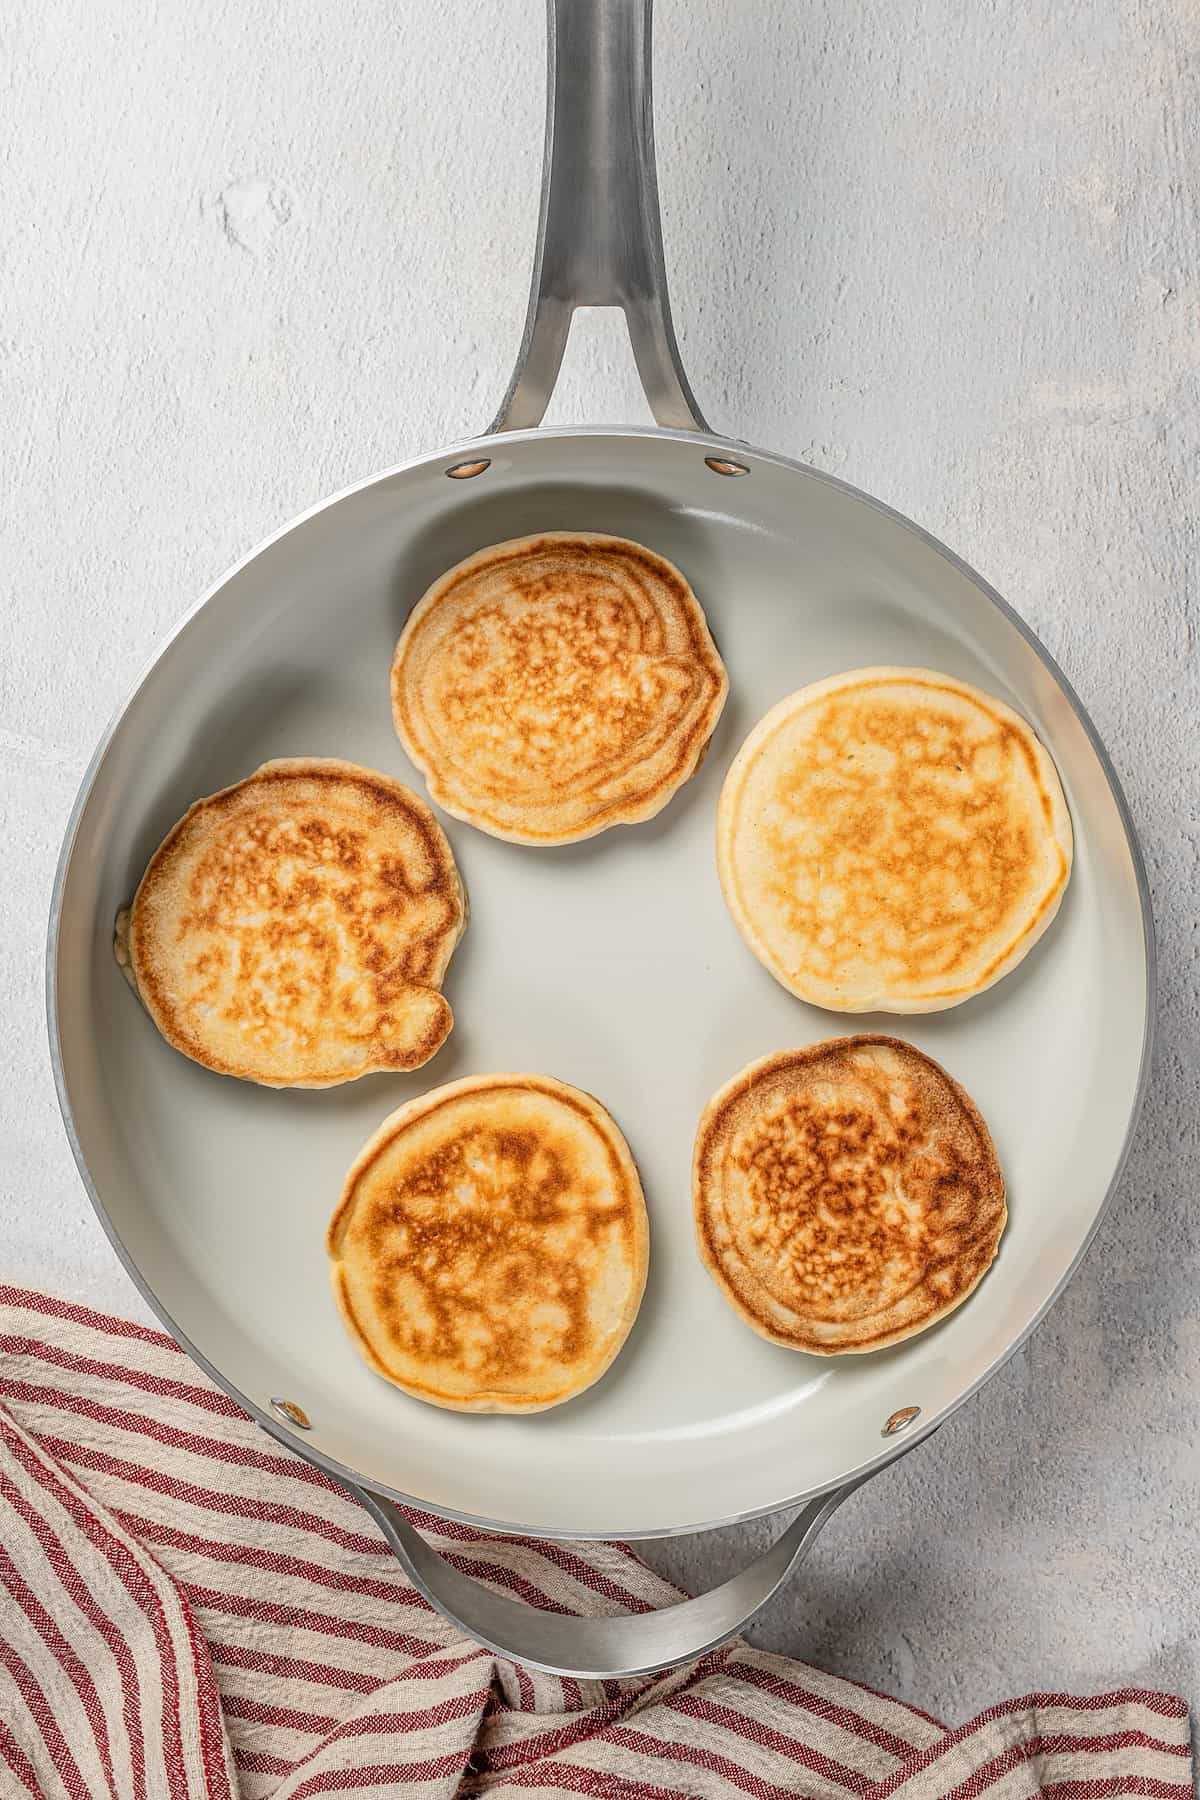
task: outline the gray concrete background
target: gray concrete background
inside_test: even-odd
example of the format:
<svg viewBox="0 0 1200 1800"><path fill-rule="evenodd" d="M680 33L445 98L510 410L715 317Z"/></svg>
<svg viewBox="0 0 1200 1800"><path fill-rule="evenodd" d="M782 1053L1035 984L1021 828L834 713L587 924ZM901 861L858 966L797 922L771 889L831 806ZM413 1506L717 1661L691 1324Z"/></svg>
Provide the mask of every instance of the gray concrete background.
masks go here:
<svg viewBox="0 0 1200 1800"><path fill-rule="evenodd" d="M757 1639L913 1699L952 1719L1018 1689L1145 1682L1200 1698L1198 1054L1198 556L1200 13L1195 0L930 0L900 9L871 0L660 0L656 31L661 180L679 334L696 389L715 424L847 476L945 537L1017 604L1065 666L1111 747L1145 840L1161 932L1162 1026L1156 1076L1123 1189L1079 1278L1034 1342L932 1442L848 1503L803 1578L761 1616ZM4 592L0 695L0 994L0 1162L4 1274L136 1314L140 1304L91 1219L57 1119L44 1045L41 962L45 912L59 835L92 743L160 635L230 561L292 514L353 478L484 425L505 386L523 315L541 143L542 24L539 0L288 0L128 1L20 0L0 17L0 577ZM643 419L627 351L598 318L575 340L555 419ZM761 1539L750 1529L652 1550L654 1564L690 1583L716 1578Z"/></svg>

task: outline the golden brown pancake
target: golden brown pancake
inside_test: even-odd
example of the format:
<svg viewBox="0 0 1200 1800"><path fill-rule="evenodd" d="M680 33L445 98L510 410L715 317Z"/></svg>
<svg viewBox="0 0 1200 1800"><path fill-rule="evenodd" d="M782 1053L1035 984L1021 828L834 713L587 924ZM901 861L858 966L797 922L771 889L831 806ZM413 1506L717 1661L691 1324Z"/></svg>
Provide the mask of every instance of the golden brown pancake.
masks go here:
<svg viewBox="0 0 1200 1800"><path fill-rule="evenodd" d="M751 732L726 777L718 809L718 870L727 905L748 946L782 984L803 999L835 1011L915 1013L951 1008L989 987L1020 962L1057 913L1072 864L1072 832L1062 788L1050 758L1028 724L1004 703L961 681L923 669L871 668L829 677L781 701Z"/></svg>
<svg viewBox="0 0 1200 1800"><path fill-rule="evenodd" d="M349 1173L327 1237L335 1296L356 1347L372 1368L413 1396L448 1409L482 1412L530 1412L569 1400L600 1378L620 1349L639 1309L648 1261L648 1225L640 1180L627 1144L608 1112L593 1097L547 1076L504 1073L470 1077L434 1090L396 1110L361 1152Z"/></svg>
<svg viewBox="0 0 1200 1800"><path fill-rule="evenodd" d="M727 679L698 602L682 573L662 557L625 539L582 532L543 534L484 548L442 576L414 607L397 645L391 676L395 727L413 763L425 774L430 794L449 813L505 840L538 845L567 843L655 815L696 769L727 697Z"/></svg>
<svg viewBox="0 0 1200 1800"><path fill-rule="evenodd" d="M454 1023L439 986L466 921L465 895L448 842L427 805L402 784L367 769L329 758L270 761L244 781L195 803L154 853L130 908L117 921L115 954L166 1041L210 1070L269 1086L321 1087L341 1083L379 1069L415 1069L435 1055Z"/></svg>
<svg viewBox="0 0 1200 1800"><path fill-rule="evenodd" d="M757 1333L787 1347L827 1355L874 1350L912 1336L946 1316L968 1297L995 1257L1006 1219L1004 1182L991 1138L973 1100L937 1063L905 1042L864 1034L765 1057L745 1069L714 1096L700 1120L692 1169L695 1218L701 1256L730 1304Z"/></svg>

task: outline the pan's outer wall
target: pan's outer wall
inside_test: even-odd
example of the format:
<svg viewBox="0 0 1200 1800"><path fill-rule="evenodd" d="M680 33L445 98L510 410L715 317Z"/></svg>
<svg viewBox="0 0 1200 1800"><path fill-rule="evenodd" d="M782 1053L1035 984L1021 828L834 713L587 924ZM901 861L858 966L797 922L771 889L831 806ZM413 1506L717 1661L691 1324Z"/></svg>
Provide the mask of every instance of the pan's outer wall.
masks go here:
<svg viewBox="0 0 1200 1800"><path fill-rule="evenodd" d="M95 756L70 823L53 899L48 971L51 1044L61 1103L79 1166L106 1231L149 1302L186 1349L268 1429L329 1469L455 1518L549 1536L662 1536L771 1512L889 1460L883 1424L901 1406L921 1407L914 1434L928 1433L1002 1363L1062 1291L1098 1223L1126 1156L1149 1065L1154 943L1144 870L1118 783L1086 717L1030 634L978 577L914 526L835 480L779 458L684 434L598 429L478 440L361 483L276 535L219 583L165 646ZM942 667L1004 695L1036 724L1062 773L1078 839L1075 875L1060 919L1013 977L955 1013L889 1023L949 1066L989 1117L1009 1179L1012 1220L998 1263L970 1304L945 1325L894 1351L829 1367L753 1340L720 1304L690 1251L685 1169L689 1129L710 1091L752 1055L863 1026L795 1003L748 959L719 903L711 844L716 788L741 737L768 703L823 672L884 661ZM166 1051L131 1001L110 958L111 921L156 842L189 802L272 754L343 754L412 780L387 721L387 654L408 608L433 576L481 544L537 529L587 527L643 538L690 574L729 665L734 694L703 770L658 822L543 858L448 825L473 898L473 920L448 986L460 1023L450 1048L419 1078L368 1080L330 1096L262 1093L209 1076ZM604 1383L573 1406L531 1420L464 1420L398 1397L359 1365L339 1331L325 1287L320 1237L341 1170L384 1113L420 1086L488 1066L548 1066L601 1095L629 1135L651 1198L652 1281L634 1338ZM311 1434L287 1433L267 1410L272 1395L299 1401L314 1422ZM468 455L492 458L476 482L446 481L445 468ZM751 472L738 480L714 475L704 455L736 456ZM622 981L646 1013L622 1032Z"/></svg>

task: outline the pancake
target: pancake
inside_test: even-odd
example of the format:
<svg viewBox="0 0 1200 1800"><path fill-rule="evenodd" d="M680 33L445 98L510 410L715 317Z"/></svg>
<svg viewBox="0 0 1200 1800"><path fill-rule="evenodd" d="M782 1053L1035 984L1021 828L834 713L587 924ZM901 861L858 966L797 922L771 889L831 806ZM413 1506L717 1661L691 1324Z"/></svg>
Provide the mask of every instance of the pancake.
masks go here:
<svg viewBox="0 0 1200 1800"><path fill-rule="evenodd" d="M1056 768L1028 724L1005 704L961 681L922 669L872 668L843 673L804 688L778 704L752 731L730 768L719 802L717 858L725 901L746 943L777 980L801 998L834 1011L920 1013L953 1007L993 985L1021 961L1057 913L1072 868L1072 831Z"/></svg>
<svg viewBox="0 0 1200 1800"><path fill-rule="evenodd" d="M427 805L404 785L372 771L334 759L269 761L246 780L195 803L154 853L130 908L117 919L116 956L161 1034L175 1048L212 1071L268 1086L322 1087L341 1083L377 1070L417 1068L436 1054L454 1022L439 985L466 922L465 895L449 844Z"/></svg>
<svg viewBox="0 0 1200 1800"><path fill-rule="evenodd" d="M937 1063L907 1043L883 1036L854 1036L765 1057L742 1071L713 1097L701 1118L695 1145L693 1190L699 1253L728 1302L757 1333L785 1347L826 1355L875 1350L921 1333L964 1302L993 1262L1006 1221L1004 1181L986 1125L968 1095Z"/></svg>
<svg viewBox="0 0 1200 1800"><path fill-rule="evenodd" d="M564 844L656 815L697 767L726 700L727 679L698 602L682 573L659 555L625 539L580 532L542 534L482 549L443 575L414 607L397 646L391 675L395 728L435 801L449 813L501 839L533 845Z"/></svg>
<svg viewBox="0 0 1200 1800"><path fill-rule="evenodd" d="M327 1236L335 1296L355 1346L373 1369L411 1395L444 1408L478 1412L532 1412L565 1402L597 1381L617 1355L637 1314L648 1268L648 1224L638 1172L623 1136L605 1109L592 1097L545 1075L486 1074L448 1084L402 1106L388 1118L351 1167Z"/></svg>

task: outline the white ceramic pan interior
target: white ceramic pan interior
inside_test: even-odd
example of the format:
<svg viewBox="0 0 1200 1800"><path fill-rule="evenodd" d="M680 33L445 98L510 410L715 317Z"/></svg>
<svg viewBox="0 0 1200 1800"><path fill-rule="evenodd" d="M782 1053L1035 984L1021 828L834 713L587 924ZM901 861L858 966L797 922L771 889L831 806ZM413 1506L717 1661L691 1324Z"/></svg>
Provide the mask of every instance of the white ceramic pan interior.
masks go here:
<svg viewBox="0 0 1200 1800"><path fill-rule="evenodd" d="M989 1371L1056 1293L1096 1220L1121 1154L1139 1080L1147 1000L1139 883L1118 801L1088 733L1043 659L969 574L897 517L822 477L755 454L736 483L707 468L708 445L679 436L527 434L495 444L491 467L464 492L440 456L376 480L325 506L248 559L183 627L155 664L103 756L79 824L62 897L56 995L64 1078L81 1153L123 1252L178 1330L257 1409L281 1396L301 1405L313 1424L305 1444L376 1486L458 1515L556 1533L655 1534L776 1508L866 1467L887 1448L880 1431L893 1411L915 1405L930 1426ZM702 769L655 821L550 852L505 844L446 820L471 899L471 921L445 986L458 1023L446 1047L426 1069L318 1093L268 1091L210 1074L167 1048L131 994L111 955L112 924L159 840L190 802L279 755L343 755L422 787L392 731L389 658L408 609L433 577L470 551L507 535L573 526L625 533L675 560L694 583L729 671L732 696ZM1023 712L1049 747L1063 779L1076 834L1075 870L1057 921L1014 974L960 1009L915 1019L829 1015L787 995L745 949L721 901L714 860L714 811L726 767L752 722L791 689L831 672L870 663L922 664L977 683ZM572 1404L527 1418L467 1416L425 1406L373 1376L350 1347L331 1297L322 1237L352 1156L392 1107L439 1082L496 1068L546 1071L600 1096L625 1130L644 1177L653 1237L648 1291L633 1335L605 1380ZM710 1093L754 1056L858 1029L895 1030L941 1061L976 1099L992 1129L1008 1182L1011 1219L996 1265L972 1300L941 1326L888 1353L827 1361L761 1341L734 1316L700 1265L693 1242L689 1163L697 1118Z"/></svg>
<svg viewBox="0 0 1200 1800"><path fill-rule="evenodd" d="M468 1521L557 1536L668 1534L764 1513L854 1479L900 1447L883 1430L900 1409L919 1408L909 1441L926 1433L995 1369L1054 1299L1089 1240L1121 1165L1140 1095L1150 1013L1151 933L1140 861L1114 776L1077 702L1029 633L977 576L911 524L828 476L693 431L504 431L368 480L291 525L237 567L188 618L151 667L89 772L64 853L51 940L51 1028L65 1113L85 1179L120 1254L168 1326L242 1404L309 1456L371 1488ZM578 527L640 540L679 564L698 593L729 671L731 697L703 768L655 821L556 851L521 848L444 820L471 897L471 922L445 985L458 1023L448 1044L426 1069L314 1093L263 1090L207 1073L164 1045L121 977L111 951L113 921L162 836L191 802L278 756L345 756L423 788L392 731L389 660L408 611L431 580L474 549L523 533ZM754 961L724 910L713 857L717 795L730 760L752 724L785 693L830 673L870 663L943 669L1001 697L1031 721L1058 764L1075 826L1076 867L1059 918L1014 974L960 1009L920 1018L830 1016L791 997ZM355 1151L398 1103L438 1083L492 1068L545 1071L598 1095L623 1127L642 1171L652 1227L649 1285L636 1329L609 1374L576 1402L527 1418L472 1416L427 1407L374 1376L352 1349L332 1301L322 1236ZM940 1326L889 1352L826 1361L790 1352L754 1336L724 1303L695 1254L689 1164L697 1117L712 1092L746 1062L765 1053L861 1029L897 1032L942 1062L975 1098L992 1130L1009 1186L1010 1223L996 1264L972 1299ZM525 364L502 423L539 414L555 372L554 207L547 202ZM649 337L641 285L618 292L659 417L694 418L659 288ZM641 0L604 10L560 4L560 13L647 26ZM652 170L642 160L641 223L659 254ZM271 1408L280 1398L303 1408L312 1429L292 1432ZM451 466L488 461L472 479L447 479ZM718 474L711 459L735 459L745 474Z"/></svg>

